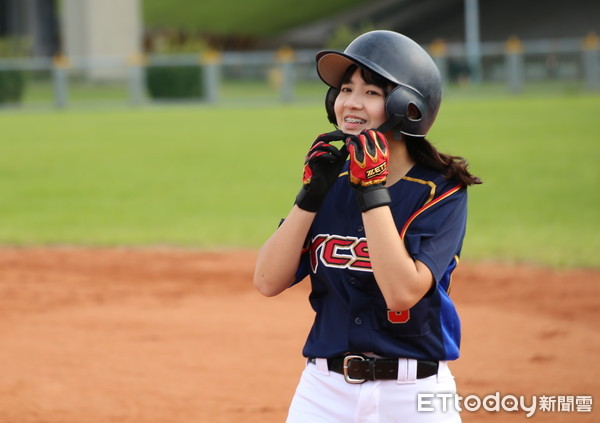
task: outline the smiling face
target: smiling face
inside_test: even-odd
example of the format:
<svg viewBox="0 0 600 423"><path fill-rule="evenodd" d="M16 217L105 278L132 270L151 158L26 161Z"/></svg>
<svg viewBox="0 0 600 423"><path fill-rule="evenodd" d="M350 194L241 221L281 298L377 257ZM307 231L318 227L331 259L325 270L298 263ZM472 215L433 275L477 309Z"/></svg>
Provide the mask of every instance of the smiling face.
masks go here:
<svg viewBox="0 0 600 423"><path fill-rule="evenodd" d="M382 125L386 120L385 107L385 99L386 93L385 86L374 81L366 81L360 69L353 66L351 66L342 81L339 92L334 104L334 110L338 128L347 134L352 134L356 135L365 129L375 129Z"/></svg>

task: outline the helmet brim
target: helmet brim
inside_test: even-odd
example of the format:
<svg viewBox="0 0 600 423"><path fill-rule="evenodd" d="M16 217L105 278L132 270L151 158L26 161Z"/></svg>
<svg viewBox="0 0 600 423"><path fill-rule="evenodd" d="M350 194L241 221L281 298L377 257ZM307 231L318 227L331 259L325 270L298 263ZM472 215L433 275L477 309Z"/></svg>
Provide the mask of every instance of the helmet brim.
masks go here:
<svg viewBox="0 0 600 423"><path fill-rule="evenodd" d="M317 72L322 81L331 87L339 88L343 76L350 65L357 65L366 68L395 84L399 83L396 78L384 70L378 65L370 60L362 57L349 55L341 52L326 50L318 53L316 57L317 67Z"/></svg>

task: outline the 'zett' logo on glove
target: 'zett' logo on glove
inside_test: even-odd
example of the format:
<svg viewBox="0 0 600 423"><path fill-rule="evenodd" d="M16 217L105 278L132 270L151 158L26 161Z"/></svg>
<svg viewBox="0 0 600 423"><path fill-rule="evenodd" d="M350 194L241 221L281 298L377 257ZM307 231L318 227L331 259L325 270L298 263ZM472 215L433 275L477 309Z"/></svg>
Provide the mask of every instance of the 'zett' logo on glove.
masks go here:
<svg viewBox="0 0 600 423"><path fill-rule="evenodd" d="M370 179L378 176L384 174L387 168L387 162L386 164L385 162L380 165L366 171L365 174L367 179Z"/></svg>

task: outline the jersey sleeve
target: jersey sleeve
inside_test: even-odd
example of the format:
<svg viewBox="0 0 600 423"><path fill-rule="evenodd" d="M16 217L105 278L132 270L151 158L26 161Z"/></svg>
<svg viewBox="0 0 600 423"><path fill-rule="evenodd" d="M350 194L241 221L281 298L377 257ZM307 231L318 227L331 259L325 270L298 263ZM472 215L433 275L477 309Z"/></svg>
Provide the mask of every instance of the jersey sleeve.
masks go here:
<svg viewBox="0 0 600 423"><path fill-rule="evenodd" d="M305 248L302 253L300 259L299 265L295 275L295 279L291 286L293 286L301 281L305 278L310 274L310 257L309 248Z"/></svg>
<svg viewBox="0 0 600 423"><path fill-rule="evenodd" d="M460 256L466 229L467 205L467 191L465 187L457 186L436 198L417 211L406 223L400 234L404 241L410 255L416 260L423 262L431 271L437 284L440 281L455 256Z"/></svg>
<svg viewBox="0 0 600 423"><path fill-rule="evenodd" d="M309 275L310 271L310 246L309 239L311 237L307 236L304 247L303 247L300 259L298 268L296 272L294 280L290 287L295 285L301 281ZM285 220L283 217L280 221L278 226L281 226Z"/></svg>
<svg viewBox="0 0 600 423"><path fill-rule="evenodd" d="M303 246L299 262L298 268L297 268L294 280L290 287L295 285L310 275L311 269L311 253L310 255L311 247L311 241L310 230L305 240L304 246Z"/></svg>

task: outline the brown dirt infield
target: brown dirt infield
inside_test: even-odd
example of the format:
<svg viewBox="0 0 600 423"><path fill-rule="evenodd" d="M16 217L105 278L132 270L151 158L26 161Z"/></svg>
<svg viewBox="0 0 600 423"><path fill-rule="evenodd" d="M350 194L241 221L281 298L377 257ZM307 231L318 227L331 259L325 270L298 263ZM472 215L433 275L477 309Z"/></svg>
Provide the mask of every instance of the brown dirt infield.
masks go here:
<svg viewBox="0 0 600 423"><path fill-rule="evenodd" d="M178 249L94 249L66 248L2 248L0 254L0 423L89 423L112 422L159 423L185 422L232 423L283 422L304 362L300 354L313 314L307 302L308 283L304 283L275 298L260 297L251 284L255 251L222 251L208 252ZM524 395L528 405L533 395L575 396L592 394L594 402L600 400L598 357L600 357L599 316L600 270L553 270L539 267L462 262L455 275L452 294L462 318L463 332L462 357L452 365L461 394L484 396L491 393ZM463 412L463 422L591 422L600 421L597 402L590 413L572 412L538 412L528 420L523 412Z"/></svg>

